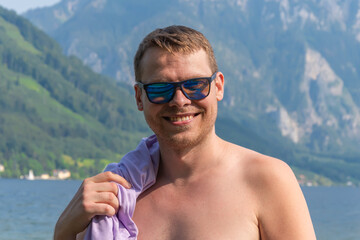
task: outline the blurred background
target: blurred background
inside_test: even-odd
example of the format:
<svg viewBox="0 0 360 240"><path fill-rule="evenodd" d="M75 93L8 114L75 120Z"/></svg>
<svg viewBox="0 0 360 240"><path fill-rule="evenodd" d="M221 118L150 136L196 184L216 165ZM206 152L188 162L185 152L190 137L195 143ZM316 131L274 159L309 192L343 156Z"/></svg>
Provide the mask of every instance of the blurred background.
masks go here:
<svg viewBox="0 0 360 240"><path fill-rule="evenodd" d="M32 179L81 179L99 173L110 162L118 162L124 154L135 147L141 138L151 134L140 112L136 109L133 93L134 74L132 65L133 57L139 43L145 35L156 28L175 24L188 26L203 32L213 46L220 70L224 73L226 83L225 98L220 104L216 128L217 134L229 141L284 160L292 167L307 198L319 239L356 239L360 234L360 206L353 204L359 201L360 166L360 2L356 0L192 0L129 1L125 0L53 0L46 1L0 0L0 177ZM343 217L333 221L329 209L340 206L347 207L339 210ZM327 201L329 208L319 211L319 205L329 199L340 201ZM340 186L352 186L349 191ZM325 227L334 231L326 233ZM309 186L323 186L314 189Z"/></svg>

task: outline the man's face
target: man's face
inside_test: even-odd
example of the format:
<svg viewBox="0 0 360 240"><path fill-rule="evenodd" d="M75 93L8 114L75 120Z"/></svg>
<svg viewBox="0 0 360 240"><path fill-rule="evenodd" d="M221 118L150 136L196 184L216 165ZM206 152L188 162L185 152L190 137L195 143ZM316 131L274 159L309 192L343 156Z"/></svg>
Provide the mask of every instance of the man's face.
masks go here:
<svg viewBox="0 0 360 240"><path fill-rule="evenodd" d="M214 126L217 113L217 102L223 98L223 75L219 72L214 80L211 84L211 90L209 96L200 100L191 100L187 99L180 89L177 89L173 98L169 103L159 104L150 103L146 95L145 90L135 86L137 106L140 111L144 111L144 115L147 122L150 127L158 137L159 141L164 141L176 147L184 147L194 145L206 137L215 132ZM210 77L213 73L210 68L208 57L204 50L200 50L194 53L185 55L180 53L172 54L159 48L154 47L147 50L144 55L141 63L142 77L142 83L167 82L177 82L199 77Z"/></svg>

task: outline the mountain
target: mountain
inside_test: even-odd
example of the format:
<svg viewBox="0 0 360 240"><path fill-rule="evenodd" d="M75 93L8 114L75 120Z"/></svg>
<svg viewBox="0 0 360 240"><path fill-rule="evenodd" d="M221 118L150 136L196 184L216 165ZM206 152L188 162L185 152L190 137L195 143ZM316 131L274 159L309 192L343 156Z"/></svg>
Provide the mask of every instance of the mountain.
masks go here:
<svg viewBox="0 0 360 240"><path fill-rule="evenodd" d="M27 174L31 168L37 176L43 173L51 174L54 169L70 169L73 177L83 177L99 172L109 162L119 161L120 157L135 146L140 138L150 134L142 115L136 109L133 95L129 86L120 83L116 84L113 80L95 73L77 58L63 56L61 47L52 39L32 25L28 20L0 7L0 162L5 168L5 172L0 175L6 177L16 177Z"/></svg>
<svg viewBox="0 0 360 240"><path fill-rule="evenodd" d="M307 177L321 175L336 182L360 181L360 84L359 80L360 64L360 3L355 0L306 0L302 1L292 0L182 0L149 2L144 0L133 1L117 0L64 0L54 6L27 12L24 16L56 39L63 48L65 54L77 56L95 71L113 77L119 82L131 84L133 80L132 58L140 41L147 33L155 28L175 24L187 25L203 32L209 39L213 46L221 71L225 74L226 84L225 98L221 104L217 126L218 133L226 139L276 157L282 158L301 173L305 173Z"/></svg>

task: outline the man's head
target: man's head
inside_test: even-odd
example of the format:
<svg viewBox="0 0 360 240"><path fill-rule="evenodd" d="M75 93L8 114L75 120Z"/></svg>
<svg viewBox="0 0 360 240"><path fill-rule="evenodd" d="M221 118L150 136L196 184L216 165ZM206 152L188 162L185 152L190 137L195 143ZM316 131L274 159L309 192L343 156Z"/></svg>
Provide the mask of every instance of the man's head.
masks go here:
<svg viewBox="0 0 360 240"><path fill-rule="evenodd" d="M188 27L182 26L171 26L161 29L157 29L147 35L140 44L135 56L134 61L135 79L138 83L142 81L142 60L145 53L149 48L157 47L165 50L171 53L175 53L188 54L193 53L202 49L204 50L208 57L211 70L214 72L218 71L217 65L213 50L209 42L202 33Z"/></svg>
<svg viewBox="0 0 360 240"><path fill-rule="evenodd" d="M167 142L177 148L184 148L188 146L194 146L201 141L215 135L215 122L217 114L217 102L223 98L224 77L221 72L218 72L213 52L209 43L201 33L186 27L171 26L162 30L156 30L148 35L140 45L135 60L135 70L138 83L134 86L137 105L139 110L144 112L145 119L158 138L159 142Z"/></svg>

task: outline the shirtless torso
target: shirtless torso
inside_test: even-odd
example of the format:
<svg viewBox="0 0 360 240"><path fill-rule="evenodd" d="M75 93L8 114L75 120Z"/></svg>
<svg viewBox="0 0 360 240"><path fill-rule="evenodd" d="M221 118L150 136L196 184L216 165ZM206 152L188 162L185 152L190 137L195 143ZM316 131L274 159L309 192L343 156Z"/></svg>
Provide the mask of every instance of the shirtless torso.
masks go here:
<svg viewBox="0 0 360 240"><path fill-rule="evenodd" d="M155 240L190 239L241 239L245 240L272 239L315 239L312 229L311 221L307 221L306 225L298 228L297 223L304 223L304 219L309 219L307 207L295 178L287 165L279 160L271 158L226 142L227 151L219 165L191 180L183 181L179 179L174 182L169 181L162 177L162 173L160 168L156 184L140 196L137 203L134 218L139 230L139 239ZM290 198L296 199L296 207L305 211L295 218L290 214L299 214L298 210L293 212L294 202L288 205L285 200ZM282 221L282 219L293 219L293 221ZM283 187L280 189L276 189L278 185Z"/></svg>

